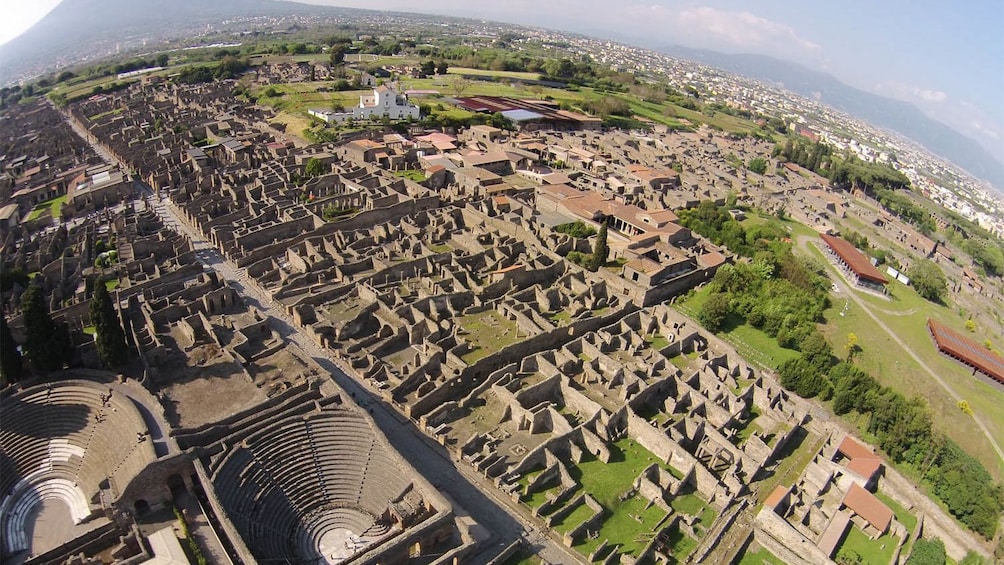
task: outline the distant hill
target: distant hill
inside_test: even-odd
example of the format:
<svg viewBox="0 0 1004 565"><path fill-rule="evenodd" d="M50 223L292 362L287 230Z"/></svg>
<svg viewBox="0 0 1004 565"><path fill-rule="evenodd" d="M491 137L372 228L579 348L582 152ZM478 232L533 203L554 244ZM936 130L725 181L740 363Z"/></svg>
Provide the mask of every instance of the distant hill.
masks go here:
<svg viewBox="0 0 1004 565"><path fill-rule="evenodd" d="M795 63L779 60L768 56L745 54L736 55L672 46L659 49L667 54L704 63L727 71L772 83L779 83L786 89L807 98L816 99L825 104L878 126L895 131L919 143L932 152L949 160L976 176L989 181L1000 190L1004 190L1004 165L976 141L927 116L912 104L879 96L847 85L830 75L809 69Z"/></svg>
<svg viewBox="0 0 1004 565"><path fill-rule="evenodd" d="M159 39L186 36L201 26L232 18L256 16L283 16L329 12L330 8L273 0L63 0L46 16L23 34L0 46L0 82L8 82L27 73L38 73L52 68L59 63L80 60L84 54L101 54L113 51L117 43L137 43L148 37Z"/></svg>

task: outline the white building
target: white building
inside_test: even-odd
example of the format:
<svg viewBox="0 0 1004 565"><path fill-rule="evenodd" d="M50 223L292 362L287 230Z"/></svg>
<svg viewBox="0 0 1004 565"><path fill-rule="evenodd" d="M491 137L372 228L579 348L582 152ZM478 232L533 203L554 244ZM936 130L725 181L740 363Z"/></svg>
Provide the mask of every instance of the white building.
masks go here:
<svg viewBox="0 0 1004 565"><path fill-rule="evenodd" d="M357 120L379 120L386 116L391 120L420 119L420 110L418 106L409 102L406 96L398 93L389 86L383 85L374 89L372 95L361 96L359 105L346 112L337 112L321 109L310 109L307 113L328 123L345 121L350 118Z"/></svg>

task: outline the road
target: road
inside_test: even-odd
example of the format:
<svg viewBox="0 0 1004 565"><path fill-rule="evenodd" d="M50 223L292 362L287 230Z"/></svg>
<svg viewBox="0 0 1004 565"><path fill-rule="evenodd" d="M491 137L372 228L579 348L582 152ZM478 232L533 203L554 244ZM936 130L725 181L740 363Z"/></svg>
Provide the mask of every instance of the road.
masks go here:
<svg viewBox="0 0 1004 565"><path fill-rule="evenodd" d="M875 324L885 332L936 382L957 402L963 400L955 391L892 330L873 312L873 306L863 301L854 290L854 285L847 281L842 272L829 265L831 271L837 272L839 278L834 279L834 283L842 294L848 297L864 312L873 320ZM974 416L973 420L988 440L991 446L996 452L1001 461L1004 462L1004 451L994 437L989 429L979 417ZM797 236L797 242L802 249L809 251L808 245L815 245L809 236Z"/></svg>
<svg viewBox="0 0 1004 565"><path fill-rule="evenodd" d="M365 408L393 447L422 475L466 510L474 520L492 533L492 537L481 544L474 555L465 559L465 563L486 564L508 545L522 537L546 563L586 563L584 557L561 544L554 533L541 526L525 507L504 496L488 481L468 466L455 464L444 447L429 438L412 422L400 414L377 394L350 376L351 371L339 365L338 361L308 337L253 279L229 261L192 226L188 224L170 200L159 198L146 186L144 195L167 226L189 237L200 263L213 270L243 297L247 305L252 306L271 318L271 324L280 335L309 355L323 369L329 372L335 382ZM73 130L107 162L128 170L127 166L114 157L108 150L64 113Z"/></svg>

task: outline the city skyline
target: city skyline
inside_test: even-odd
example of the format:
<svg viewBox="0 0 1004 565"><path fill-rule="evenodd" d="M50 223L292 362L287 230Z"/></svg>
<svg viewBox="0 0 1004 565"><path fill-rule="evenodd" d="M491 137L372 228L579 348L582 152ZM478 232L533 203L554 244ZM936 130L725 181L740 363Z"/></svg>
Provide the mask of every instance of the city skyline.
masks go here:
<svg viewBox="0 0 1004 565"><path fill-rule="evenodd" d="M898 0L877 5L863 0L853 0L840 6L804 4L789 0L749 3L732 0L706 0L700 4L663 0L643 3L631 0L611 10L609 4L599 0L559 1L543 4L517 0L500 5L490 4L474 5L456 0L432 0L419 4L397 0L300 0L307 4L418 12L489 19L570 31L657 49L677 45L730 53L756 53L791 61L830 74L855 87L915 104L924 112L988 146L999 159L1004 159L1004 106L999 95L1004 88L1004 40L994 28L1004 17L1004 4L981 0L960 6L942 2L907 2ZM0 45L26 30L62 1L15 2L0 26Z"/></svg>

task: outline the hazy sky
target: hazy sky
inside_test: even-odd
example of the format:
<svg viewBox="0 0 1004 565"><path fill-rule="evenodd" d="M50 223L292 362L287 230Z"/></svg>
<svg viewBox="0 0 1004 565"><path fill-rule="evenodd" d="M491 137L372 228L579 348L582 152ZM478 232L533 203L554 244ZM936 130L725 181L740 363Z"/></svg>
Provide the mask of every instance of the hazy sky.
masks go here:
<svg viewBox="0 0 1004 565"><path fill-rule="evenodd" d="M839 3L796 0L699 0L695 2L663 0L301 0L307 3L434 13L500 20L578 32L649 46L676 44L728 52L762 53L799 62L816 69L830 72L845 82L867 90L913 102L930 114L935 114L985 143L1004 148L1004 33L1004 0L966 0L959 2L924 0L845 0ZM0 44L17 35L57 4L59 0L5 0L4 18L0 19Z"/></svg>

